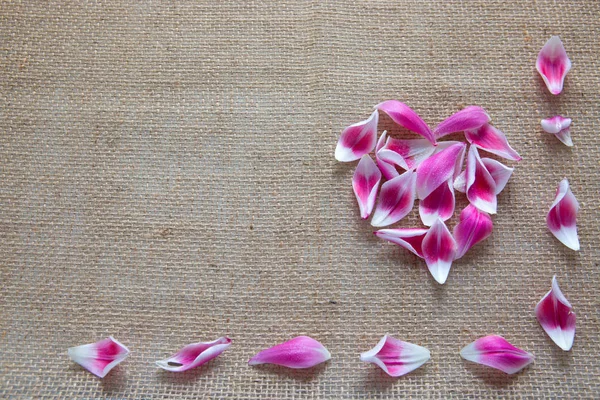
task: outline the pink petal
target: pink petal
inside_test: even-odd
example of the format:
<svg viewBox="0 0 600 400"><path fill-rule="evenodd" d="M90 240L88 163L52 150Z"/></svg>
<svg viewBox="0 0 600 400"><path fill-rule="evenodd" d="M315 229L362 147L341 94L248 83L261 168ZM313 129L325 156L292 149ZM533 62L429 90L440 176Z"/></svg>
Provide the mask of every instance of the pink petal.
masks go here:
<svg viewBox="0 0 600 400"><path fill-rule="evenodd" d="M436 148L430 142L425 139L415 139L401 140L392 138L388 138L386 144L378 152L378 156L385 162L396 165L406 170L410 170L415 168L432 154Z"/></svg>
<svg viewBox="0 0 600 400"><path fill-rule="evenodd" d="M519 161L522 159L518 153L510 146L504 133L489 124L485 124L477 129L465 131L465 136L468 142L486 151L510 160Z"/></svg>
<svg viewBox="0 0 600 400"><path fill-rule="evenodd" d="M421 163L417 168L417 194L419 199L424 199L443 183L447 181L455 175L457 169L460 170L466 147L465 143L458 143L450 146L444 150L438 153L433 155Z"/></svg>
<svg viewBox="0 0 600 400"><path fill-rule="evenodd" d="M455 190L461 193L465 193L466 191L466 171L462 171L456 178L453 185Z"/></svg>
<svg viewBox="0 0 600 400"><path fill-rule="evenodd" d="M361 361L372 363L377 365L390 376L395 377L402 376L420 367L430 359L430 352L425 348L417 345L402 341L386 335L379 342L374 348L360 355Z"/></svg>
<svg viewBox="0 0 600 400"><path fill-rule="evenodd" d="M411 210L413 206L415 198L416 173L413 171L406 171L405 173L384 183L381 187L380 196L371 221L372 226L380 227L392 224L404 218Z"/></svg>
<svg viewBox="0 0 600 400"><path fill-rule="evenodd" d="M542 77L550 92L555 95L561 94L565 77L571 68L571 62L567 55L566 51L562 42L558 36L552 36L546 43L539 53L536 64L536 68Z"/></svg>
<svg viewBox="0 0 600 400"><path fill-rule="evenodd" d="M419 228L403 228L401 229L382 229L374 232L375 235L382 239L392 242L410 251L419 257L423 258L422 246L422 242L428 230Z"/></svg>
<svg viewBox="0 0 600 400"><path fill-rule="evenodd" d="M249 360L249 365L270 364L275 364L295 369L308 368L324 362L331 358L329 351L319 342L307 336L300 336L262 351Z"/></svg>
<svg viewBox="0 0 600 400"><path fill-rule="evenodd" d="M456 179L460 175L463 165L466 152L466 146L465 149L462 153L460 153L456 161L453 175L453 179ZM438 146L436 146L433 154L436 154L456 144L462 144L462 142L456 141L442 141L438 142Z"/></svg>
<svg viewBox="0 0 600 400"><path fill-rule="evenodd" d="M361 159L357 167L353 176L352 183L353 188L359 207L362 219L367 219L373 209L379 186L381 179L381 172L369 155L364 155Z"/></svg>
<svg viewBox="0 0 600 400"><path fill-rule="evenodd" d="M503 337L495 335L491 335L479 339L468 345L463 348L460 353L463 358L470 361L498 369L508 374L512 374L516 373L534 361L534 356L531 354L514 346L507 341Z"/></svg>
<svg viewBox="0 0 600 400"><path fill-rule="evenodd" d="M457 246L455 240L442 220L438 218L431 227L425 236L422 243L422 251L429 270L431 274L438 283L444 284L447 279L451 266L456 254Z"/></svg>
<svg viewBox="0 0 600 400"><path fill-rule="evenodd" d="M491 235L493 227L492 219L488 214L478 209L472 205L468 205L461 213L459 218L459 222L455 227L453 233L454 238L457 244L456 260L464 256L468 250L476 244L484 240Z"/></svg>
<svg viewBox="0 0 600 400"><path fill-rule="evenodd" d="M573 144L570 133L570 126L572 122L571 118L566 118L559 115L548 119L541 120L542 129L548 133L554 134L561 142L570 147L574 145Z"/></svg>
<svg viewBox="0 0 600 400"><path fill-rule="evenodd" d="M552 288L540 301L535 308L536 317L545 331L558 346L565 351L569 351L572 347L575 334L575 324L576 316L572 309L571 305L561 291L559 287L555 275L552 281Z"/></svg>
<svg viewBox="0 0 600 400"><path fill-rule="evenodd" d="M385 146L387 138L385 130L381 135L377 143L376 148L376 161L379 168L386 180L389 180L395 177L400 176L395 166L387 162L382 160L379 155L379 151Z"/></svg>
<svg viewBox="0 0 600 400"><path fill-rule="evenodd" d="M481 126L489 122L491 118L484 109L478 106L469 106L452 115L443 121L435 128L434 132L436 139L452 133L479 128Z"/></svg>
<svg viewBox="0 0 600 400"><path fill-rule="evenodd" d="M95 343L68 348L68 354L71 359L95 375L101 378L105 377L110 370L127 358L130 350L111 336Z"/></svg>
<svg viewBox="0 0 600 400"><path fill-rule="evenodd" d="M579 208L579 204L569 187L569 183L567 179L563 179L560 183L553 203L548 213L546 221L548 227L555 237L566 246L573 250L579 250L580 246L577 234L576 219Z"/></svg>
<svg viewBox="0 0 600 400"><path fill-rule="evenodd" d="M378 114L375 110L368 119L349 126L343 130L336 147L335 153L335 157L338 161L347 162L358 160L364 155L370 153L376 145L377 137Z"/></svg>
<svg viewBox="0 0 600 400"><path fill-rule="evenodd" d="M419 134L435 145L436 141L432 132L428 125L424 122L418 114L407 105L396 100L387 100L375 106L376 109L385 112L397 124L409 130Z"/></svg>
<svg viewBox="0 0 600 400"><path fill-rule="evenodd" d="M217 357L228 348L231 346L231 340L227 337L222 337L210 342L202 342L190 344L186 346L170 357L156 362L159 367L165 370L173 372L182 372L200 366Z"/></svg>
<svg viewBox="0 0 600 400"><path fill-rule="evenodd" d="M455 203L454 190L452 184L452 179L449 179L446 184L442 184L424 199L419 201L419 214L424 225L430 226L439 218L445 221L452 217L454 211Z"/></svg>
<svg viewBox="0 0 600 400"><path fill-rule="evenodd" d="M488 158L482 158L481 160L483 164L490 174L494 181L496 186L496 194L499 194L503 190L515 169L508 167L496 160Z"/></svg>
<svg viewBox="0 0 600 400"><path fill-rule="evenodd" d="M466 195L471 204L483 211L493 214L495 214L497 209L496 186L495 181L483 163L475 146L471 146L467 157L466 178Z"/></svg>

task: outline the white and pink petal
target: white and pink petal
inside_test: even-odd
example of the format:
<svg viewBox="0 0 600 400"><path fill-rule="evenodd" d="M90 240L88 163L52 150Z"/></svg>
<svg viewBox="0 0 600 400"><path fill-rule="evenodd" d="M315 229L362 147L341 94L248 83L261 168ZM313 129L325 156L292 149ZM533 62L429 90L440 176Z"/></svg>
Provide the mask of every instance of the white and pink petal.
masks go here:
<svg viewBox="0 0 600 400"><path fill-rule="evenodd" d="M468 205L461 213L459 219L459 223L454 227L453 236L457 244L457 249L455 259L462 258L470 248L489 237L491 235L493 228L492 218L486 213L478 209L472 205Z"/></svg>
<svg viewBox="0 0 600 400"><path fill-rule="evenodd" d="M514 346L501 336L492 335L481 338L466 346L461 350L460 355L466 360L491 367L502 371L508 374L513 374L518 372L534 361L534 355Z"/></svg>
<svg viewBox="0 0 600 400"><path fill-rule="evenodd" d="M423 255L425 259L428 268L432 276L438 283L443 284L446 282L451 266L456 254L457 246L455 241L452 235L442 220L438 218L430 228L423 239L422 246Z"/></svg>
<svg viewBox="0 0 600 400"><path fill-rule="evenodd" d="M380 367L384 372L393 377L399 377L411 372L425 364L430 358L430 354L429 350L421 346L399 340L387 335L385 335L374 348L360 355L361 361L372 363Z"/></svg>
<svg viewBox="0 0 600 400"><path fill-rule="evenodd" d="M378 202L371 221L371 226L380 227L390 225L404 218L411 210L414 204L416 181L417 177L414 171L409 170L399 176L388 181L382 184Z"/></svg>
<svg viewBox="0 0 600 400"><path fill-rule="evenodd" d="M428 231L427 229L417 228L402 228L398 229L381 229L373 233L378 237L398 245L408 250L417 256L423 258L422 243L424 238Z"/></svg>
<svg viewBox="0 0 600 400"><path fill-rule="evenodd" d="M475 146L471 146L468 153L466 170L465 174L466 178L466 182L465 191L468 199L471 204L483 211L491 214L495 214L497 209L497 197L496 192L497 190L495 181L483 163Z"/></svg>
<svg viewBox="0 0 600 400"><path fill-rule="evenodd" d="M104 378L113 368L126 359L129 354L129 349L111 336L95 343L68 348L68 354L71 359L78 364L100 378Z"/></svg>
<svg viewBox="0 0 600 400"><path fill-rule="evenodd" d="M548 89L552 94L557 95L562 92L565 77L570 70L572 65L562 42L558 36L552 36L546 43L541 50L536 61L536 68L542 77Z"/></svg>
<svg viewBox="0 0 600 400"><path fill-rule="evenodd" d="M335 157L338 161L347 162L358 160L364 155L370 153L375 147L377 139L378 111L374 111L368 119L349 126L344 129L338 141L335 152Z"/></svg>
<svg viewBox="0 0 600 400"><path fill-rule="evenodd" d="M540 301L535 308L536 317L544 330L553 341L564 351L569 351L572 347L574 341L576 316L572 310L572 306L560 290L555 275L552 280L552 288Z"/></svg>
<svg viewBox="0 0 600 400"><path fill-rule="evenodd" d="M481 158L482 163L490 174L495 183L496 187L496 194L498 194L504 189L514 170L514 168L508 167L496 160L489 158Z"/></svg>
<svg viewBox="0 0 600 400"><path fill-rule="evenodd" d="M200 366L217 357L231 346L232 341L227 337L222 337L213 341L193 343L186 346L168 358L155 362L159 367L165 370L173 372L182 372Z"/></svg>
<svg viewBox="0 0 600 400"><path fill-rule="evenodd" d="M439 138L452 133L475 129L489 122L491 118L484 109L478 106L468 106L452 115L443 121L435 128L434 133L435 137Z"/></svg>
<svg viewBox="0 0 600 400"><path fill-rule="evenodd" d="M310 368L321 363L328 361L331 357L330 353L321 343L314 339L307 336L298 336L286 342L282 343L260 352L249 360L249 365L274 364L296 369Z"/></svg>
<svg viewBox="0 0 600 400"><path fill-rule="evenodd" d="M570 189L568 180L565 179L560 182L555 198L547 215L546 219L548 228L556 238L569 248L576 251L580 249L579 239L577 233L576 219L579 208L579 204L577 200Z"/></svg>
<svg viewBox="0 0 600 400"><path fill-rule="evenodd" d="M399 173L394 165L385 161L380 158L379 151L385 146L387 139L387 131L383 131L377 143L375 152L377 165L386 180L390 180L399 175Z"/></svg>
<svg viewBox="0 0 600 400"><path fill-rule="evenodd" d="M520 161L522 158L509 144L505 134L501 131L489 124L485 124L478 128L465 131L465 136L468 142L488 152L513 161Z"/></svg>
<svg viewBox="0 0 600 400"><path fill-rule="evenodd" d="M429 127L415 111L405 104L396 100L387 100L375 106L376 109L384 112L397 124L405 128L422 136L435 145L436 141L432 131Z"/></svg>
<svg viewBox="0 0 600 400"><path fill-rule="evenodd" d="M419 214L424 225L431 226L438 218L445 221L452 217L454 212L455 204L454 187L453 189L452 178L445 183L442 184L424 199L419 201Z"/></svg>
<svg viewBox="0 0 600 400"><path fill-rule="evenodd" d="M366 220L372 212L375 202L381 179L381 171L369 155L364 155L358 164L353 176L352 183L353 189L359 206L361 217Z"/></svg>
<svg viewBox="0 0 600 400"><path fill-rule="evenodd" d="M545 132L550 133L554 135L563 143L567 146L572 147L573 144L570 132L570 128L572 121L571 119L558 115L551 118L545 119L541 121L541 126Z"/></svg>
<svg viewBox="0 0 600 400"><path fill-rule="evenodd" d="M434 190L454 176L458 175L457 170L460 171L460 166L464 157L466 146L464 143L457 143L450 146L444 150L438 153L433 155L422 162L417 168L417 195L419 199L424 199L431 194Z"/></svg>
<svg viewBox="0 0 600 400"><path fill-rule="evenodd" d="M384 161L400 167L406 170L410 170L416 168L423 161L433 154L436 147L425 139L409 139L403 140L391 138L388 138L385 145L378 152L378 156Z"/></svg>

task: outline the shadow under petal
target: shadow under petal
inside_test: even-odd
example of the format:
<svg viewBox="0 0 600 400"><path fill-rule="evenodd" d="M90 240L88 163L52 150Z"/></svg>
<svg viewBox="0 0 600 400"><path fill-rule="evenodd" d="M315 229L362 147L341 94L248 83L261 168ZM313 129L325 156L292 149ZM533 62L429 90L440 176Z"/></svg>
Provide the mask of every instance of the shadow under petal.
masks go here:
<svg viewBox="0 0 600 400"><path fill-rule="evenodd" d="M528 369L531 366L526 367L522 370L515 374L507 374L494 368L463 360L465 367L472 375L481 380L486 384L495 388L504 388L516 381L521 375L526 374Z"/></svg>
<svg viewBox="0 0 600 400"><path fill-rule="evenodd" d="M125 368L118 365L112 369L105 377L101 379L102 390L106 392L121 392L125 390L127 385L127 376L125 370Z"/></svg>
<svg viewBox="0 0 600 400"><path fill-rule="evenodd" d="M295 369L277 365L271 364L261 364L252 366L252 368L273 374L283 377L291 378L300 381L305 382L309 382L313 380L327 368L328 362L326 362L310 368L300 369Z"/></svg>
<svg viewBox="0 0 600 400"><path fill-rule="evenodd" d="M213 369L218 367L221 360L215 359L198 367L182 372L174 372L165 370L161 368L157 367L157 375L158 379L161 383L178 384L186 385L194 383L202 377L208 374Z"/></svg>

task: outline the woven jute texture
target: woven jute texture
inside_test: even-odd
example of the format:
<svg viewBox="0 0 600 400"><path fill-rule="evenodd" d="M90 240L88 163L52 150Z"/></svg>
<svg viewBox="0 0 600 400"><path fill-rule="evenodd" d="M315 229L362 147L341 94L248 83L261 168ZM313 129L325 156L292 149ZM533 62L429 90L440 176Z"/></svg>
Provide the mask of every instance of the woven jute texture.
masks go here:
<svg viewBox="0 0 600 400"><path fill-rule="evenodd" d="M1 2L0 7L0 271L0 398L340 399L345 398L592 398L600 396L599 238L600 2L596 1L298 1L229 1ZM409 104L432 126L466 105L482 105L522 157L506 189L501 193L492 236L455 263L445 286L435 283L419 258L374 236L369 222L361 220L350 183L355 164L336 163L332 152L343 127L366 118L378 102L396 98ZM549 288L554 273L577 314L577 334L572 352L563 352L544 334L532 310ZM498 334L536 356L535 363L514 377L460 359L459 349L486 334ZM330 362L309 370L246 366L257 351L302 334L318 339L333 353ZM395 380L357 357L386 334L430 348L432 360L409 375ZM545 216L560 180L567 177L581 205L578 223L582 249L576 253L561 245L546 229ZM110 335L129 346L132 355L101 381L68 359L67 347L98 341ZM222 356L198 369L179 374L163 372L153 364L191 342L212 340L227 334L234 343ZM534 68L537 53L551 35L560 34L573 64L561 96L551 96ZM573 149L541 131L539 120L558 114L573 118ZM387 127L394 136L408 135L382 116L379 131ZM398 227L420 227L416 208ZM459 208L465 206L464 196L458 195Z"/></svg>

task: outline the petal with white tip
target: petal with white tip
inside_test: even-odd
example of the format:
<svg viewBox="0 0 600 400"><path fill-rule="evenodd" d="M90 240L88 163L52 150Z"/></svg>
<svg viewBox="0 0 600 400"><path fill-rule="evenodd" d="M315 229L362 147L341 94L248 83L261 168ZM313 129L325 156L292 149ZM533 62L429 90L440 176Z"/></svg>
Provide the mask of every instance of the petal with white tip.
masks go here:
<svg viewBox="0 0 600 400"><path fill-rule="evenodd" d="M397 377L402 376L420 367L430 359L430 354L429 350L421 346L399 340L387 335L385 335L374 348L360 355L361 361L372 363L378 366L389 375L393 377Z"/></svg>
<svg viewBox="0 0 600 400"><path fill-rule="evenodd" d="M553 203L547 215L547 226L554 236L566 246L575 251L580 249L579 239L577 234L576 219L579 208L579 204L577 200L570 189L568 180L564 179L560 183Z"/></svg>
<svg viewBox="0 0 600 400"><path fill-rule="evenodd" d="M452 183L452 178L445 183L441 185L424 199L419 201L419 214L424 225L430 226L439 218L446 222L454 213L455 202L454 189Z"/></svg>
<svg viewBox="0 0 600 400"><path fill-rule="evenodd" d="M286 342L282 343L260 352L250 359L248 363L250 366L262 364L274 364L296 369L310 368L314 366L329 360L331 356L330 352L318 341L307 336L298 336Z"/></svg>
<svg viewBox="0 0 600 400"><path fill-rule="evenodd" d="M557 95L562 92L565 77L570 70L572 65L562 42L558 36L552 36L546 43L541 50L536 61L536 68L542 77L548 89L552 94Z"/></svg>
<svg viewBox="0 0 600 400"><path fill-rule="evenodd" d="M544 131L548 133L554 134L559 140L567 146L572 147L573 144L570 133L570 126L573 121L569 118L558 115L551 118L541 120L541 125Z"/></svg>
<svg viewBox="0 0 600 400"><path fill-rule="evenodd" d="M388 138L386 144L378 152L378 156L384 161L395 165L407 170L411 170L415 168L423 161L433 154L436 147L425 139L413 139L401 140L392 138Z"/></svg>
<svg viewBox="0 0 600 400"><path fill-rule="evenodd" d="M416 172L408 170L399 176L384 183L381 187L380 196L371 221L371 226L380 227L390 225L404 218L411 210L413 206L415 198Z"/></svg>
<svg viewBox="0 0 600 400"><path fill-rule="evenodd" d="M376 159L377 165L382 173L386 180L389 180L397 176L399 176L399 172L397 171L395 166L385 161L380 158L379 151L385 146L387 139L387 131L383 131L377 143L376 148Z"/></svg>
<svg viewBox="0 0 600 400"><path fill-rule="evenodd" d="M574 341L576 316L572 310L572 306L560 290L555 275L552 280L552 288L540 301L535 308L536 317L546 333L562 350L569 351L572 347Z"/></svg>
<svg viewBox="0 0 600 400"><path fill-rule="evenodd" d="M415 111L405 104L396 100L387 100L375 106L376 109L384 112L397 124L411 131L421 135L435 145L436 141L432 131L429 127Z"/></svg>
<svg viewBox="0 0 600 400"><path fill-rule="evenodd" d="M428 268L431 274L438 283L443 284L446 282L451 266L456 254L457 246L455 241L452 235L442 220L438 218L431 227L425 236L422 243L422 250Z"/></svg>
<svg viewBox="0 0 600 400"><path fill-rule="evenodd" d="M457 170L460 171L460 165L462 165L462 161L466 147L465 143L456 143L442 151L433 155L422 162L417 168L417 195L419 199L424 199L437 188L455 175Z"/></svg>
<svg viewBox="0 0 600 400"><path fill-rule="evenodd" d="M370 153L375 147L377 139L378 111L374 111L368 119L349 126L344 129L338 141L335 152L335 157L338 161L347 162L358 160L364 155Z"/></svg>
<svg viewBox="0 0 600 400"><path fill-rule="evenodd" d="M391 242L400 246L410 251L418 257L423 258L422 243L425 236L428 231L427 229L417 228L402 228L398 229L381 229L373 233L380 238Z"/></svg>
<svg viewBox="0 0 600 400"><path fill-rule="evenodd" d="M374 206L381 178L381 172L369 155L364 155L358 164L352 179L352 185L359 207L361 216L363 219L367 219L372 211Z"/></svg>
<svg viewBox="0 0 600 400"><path fill-rule="evenodd" d="M489 122L491 118L484 109L478 106L468 106L452 115L443 121L435 128L434 133L435 137L439 138L452 133L479 128L481 126Z"/></svg>
<svg viewBox="0 0 600 400"><path fill-rule="evenodd" d="M104 378L113 368L126 359L129 354L129 349L111 336L107 338L92 344L81 345L76 347L72 347L68 349L68 354L71 359L78 364L100 378Z"/></svg>
<svg viewBox="0 0 600 400"><path fill-rule="evenodd" d="M231 340L227 337L222 337L210 342L202 342L190 344L186 346L170 357L156 362L159 367L165 370L173 372L182 372L202 365L218 356L231 346Z"/></svg>
<svg viewBox="0 0 600 400"><path fill-rule="evenodd" d="M501 131L489 124L484 124L484 125L476 129L465 131L465 136L468 142L480 148L481 149L504 158L515 161L520 161L522 158L509 144L505 134Z"/></svg>
<svg viewBox="0 0 600 400"><path fill-rule="evenodd" d="M495 181L483 163L475 146L471 146L467 157L466 176L466 194L470 203L481 210L491 214L495 214L497 209L496 185Z"/></svg>
<svg viewBox="0 0 600 400"><path fill-rule="evenodd" d="M464 256L468 250L476 244L484 240L491 235L493 228L492 218L486 213L478 209L472 205L468 205L461 213L459 219L459 223L454 227L453 236L457 244L457 251L454 259L458 259Z"/></svg>
<svg viewBox="0 0 600 400"><path fill-rule="evenodd" d="M460 351L460 355L466 360L491 367L502 371L508 374L513 374L518 372L534 361L534 355L514 346L501 336L492 335L481 338L466 346Z"/></svg>

